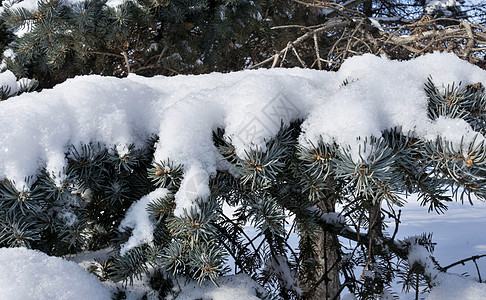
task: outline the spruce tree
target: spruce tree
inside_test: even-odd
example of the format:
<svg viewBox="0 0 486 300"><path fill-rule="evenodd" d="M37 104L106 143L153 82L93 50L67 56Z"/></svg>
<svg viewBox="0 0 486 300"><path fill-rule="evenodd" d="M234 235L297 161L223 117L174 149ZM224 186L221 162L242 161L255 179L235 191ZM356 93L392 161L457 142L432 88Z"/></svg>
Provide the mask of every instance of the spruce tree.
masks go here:
<svg viewBox="0 0 486 300"><path fill-rule="evenodd" d="M269 24L265 20L264 9L259 2L247 1L164 1L128 1L114 5L102 0L89 0L72 4L61 1L38 1L38 8L34 10L15 7L17 1L8 1L3 3L4 11L0 17L10 30L29 29L27 33L15 39L11 46L17 56L15 60L9 61L9 67L19 78L26 77L37 79L41 82L41 87L50 87L76 75L87 74L100 74L114 76L125 76L129 73L136 73L143 76L207 73L213 71L223 71L240 70L246 67L251 59L259 60L266 50L262 47L269 39L264 33L268 32Z"/></svg>
<svg viewBox="0 0 486 300"><path fill-rule="evenodd" d="M155 136L142 148L130 147L126 153L108 145L92 144L72 145L66 154L67 162L65 174L53 174L43 170L32 179L30 188L21 189L7 178L0 185L0 246L24 246L59 256L112 247L113 257L93 264L93 271L103 280L128 282L143 276L150 277L151 285L162 297L170 292L175 276L214 281L228 273L228 257L234 261L234 270L248 274L268 290L261 298L306 299L336 299L346 287L361 299L369 299L383 294L397 277L403 278L405 287L413 289L418 281L430 285L430 277L421 265L407 265L408 252L417 244L433 251L433 244L429 235L398 242L388 235L385 219L399 220L395 208L403 203L402 194L417 193L422 203L432 211L443 212L454 198L469 200L471 195L485 199L483 166L486 153L483 143L460 144L459 148L440 138L433 142L419 139L412 133L391 127L380 136L361 138L360 160L354 159L350 149L343 145L322 142L305 148L297 142L303 120L281 127L280 133L266 143L266 149L254 149L242 157L236 155L233 143L221 128L213 133L213 141L231 168L210 178L210 198L198 200L198 209L187 210L182 215L174 214L176 193L180 190L185 168L170 161L153 161ZM71 5L60 1L39 1L37 11L8 8L15 2L3 1L4 10L0 19L0 52L10 46L16 55L14 59L6 58L6 66L19 77L37 78L42 88L51 87L75 75L92 74L123 76L133 73L147 76L201 73L240 70L273 55L275 49L282 49L304 26L310 26L327 19L319 11L287 1L128 1L116 6L108 6L106 1L90 0ZM424 86L429 99L429 118L433 120L441 117L462 118L478 132L484 134L486 92L482 86L451 86L443 93L429 81ZM153 199L147 208L155 227L153 244L145 244L121 253L123 246L130 238L132 228L121 228L123 218L134 202L157 189L166 189L166 196ZM391 17L406 10L399 7L379 10L375 1L367 10L368 16ZM35 80L12 92L13 87L0 87L0 99L6 99L36 88ZM288 244L288 236L294 229L299 235L299 252ZM270 29L272 25L290 25L293 29L278 33ZM350 250L340 244L339 238L353 241L356 247ZM249 224L256 228L256 236L249 236L242 227ZM16 37L11 33L22 27L30 28L24 36ZM235 215L225 215L223 204L237 208ZM373 276L360 276L355 270L366 270ZM337 204L343 209L336 214ZM333 36L324 42L336 41Z"/></svg>
<svg viewBox="0 0 486 300"><path fill-rule="evenodd" d="M54 174L43 170L32 179L30 188L22 188L7 178L0 183L0 247L24 246L58 256L108 248L113 250L109 260L94 262L92 271L103 280L130 282L143 276L150 278L151 287L162 297L169 294L176 276L217 282L217 278L229 272L228 257L234 261L233 271L246 273L267 289L261 298L304 299L337 299L344 288L348 289L361 299L370 299L385 294L393 280L401 277L406 288L415 288L418 281L430 285L432 279L426 268L418 264L409 265L408 254L419 245L433 252L432 236L426 235L400 241L388 233L386 220L400 220L395 208L404 202L403 194L418 193L420 201L432 211L443 212L454 198L467 202L472 195L485 200L484 168L486 149L483 142L462 143L458 146L440 138L433 141L420 139L412 132L404 132L399 128L391 128L382 132L381 136L361 138L358 159L347 146L323 141L305 148L297 142L303 121L282 125L280 131L266 143L266 149L255 148L241 156L236 155L234 145L222 128L213 132L213 141L230 167L209 178L210 197L197 200L197 206L175 214L175 194L186 187L181 186L185 168L170 161L153 161L156 135L141 148L130 147L124 152L95 143L71 146L66 154L67 164L64 174ZM423 85L428 98L428 117L433 120L443 117L462 118L478 133L485 134L486 91L480 84L463 87L451 86L441 92L430 80ZM154 242L124 249L134 229L122 224L128 210L139 198L161 192L149 200L146 208L154 225ZM288 243L289 234L295 230L300 238L298 251ZM242 227L251 224L256 229L256 236L250 236ZM227 215L222 205L236 208L234 215ZM354 247L341 245L345 240L353 241Z"/></svg>
<svg viewBox="0 0 486 300"><path fill-rule="evenodd" d="M328 22L335 23L336 19L357 20L364 17L367 27L359 28L374 36L382 28L391 28L412 23L427 15L422 4L414 4L407 1L364 1L342 1L315 3L288 0L256 1L233 0L229 1L164 0L116 1L97 0L77 1L39 1L35 8L22 6L21 0L8 0L2 2L0 9L0 57L17 77L34 79L40 82L39 88L48 88L77 75L94 74L122 77L134 73L145 76L237 71L253 66L272 56L302 35ZM353 24L330 28L316 36L323 60L333 51L333 45L344 35L355 29ZM313 39L310 45L296 47L307 67L322 68L322 63L314 64L305 57L316 52ZM399 60L411 58L405 47L400 47L394 52ZM301 62L290 54L286 56L286 66L302 66ZM8 47L15 55L15 59L3 56L3 50ZM383 19L381 27L372 26L371 18ZM475 15L471 11L470 15L453 15L457 20L466 19ZM482 20L475 16L474 21Z"/></svg>

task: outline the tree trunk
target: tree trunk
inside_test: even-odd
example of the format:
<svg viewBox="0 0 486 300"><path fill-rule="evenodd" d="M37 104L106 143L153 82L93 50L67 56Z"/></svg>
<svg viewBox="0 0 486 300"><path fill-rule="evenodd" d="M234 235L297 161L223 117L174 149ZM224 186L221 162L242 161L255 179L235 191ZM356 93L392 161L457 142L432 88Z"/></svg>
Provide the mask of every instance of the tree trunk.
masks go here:
<svg viewBox="0 0 486 300"><path fill-rule="evenodd" d="M364 15L368 17L372 17L373 11L373 4L372 0L368 0L364 2L363 3L363 11Z"/></svg>
<svg viewBox="0 0 486 300"><path fill-rule="evenodd" d="M321 229L306 235L304 233L301 238L301 243L300 248L303 253L303 259L301 277L301 288L303 292L303 299L316 300L339 299L340 286L339 271L340 246L337 235L328 233ZM324 213L335 212L335 202L331 197L320 201L317 205ZM312 247L312 251L307 252L302 251L309 248Z"/></svg>

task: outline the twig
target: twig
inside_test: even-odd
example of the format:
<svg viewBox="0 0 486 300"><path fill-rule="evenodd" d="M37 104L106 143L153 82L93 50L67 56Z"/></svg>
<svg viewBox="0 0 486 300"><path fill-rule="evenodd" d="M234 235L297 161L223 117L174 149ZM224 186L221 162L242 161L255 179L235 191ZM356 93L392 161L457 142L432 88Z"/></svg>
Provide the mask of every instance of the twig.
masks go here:
<svg viewBox="0 0 486 300"><path fill-rule="evenodd" d="M280 55L276 54L273 56L274 58L271 68L274 68L276 65L278 61L279 56Z"/></svg>
<svg viewBox="0 0 486 300"><path fill-rule="evenodd" d="M306 66L300 57L298 53L295 48L295 47L292 46L292 49L295 55L301 64L303 68L306 68Z"/></svg>
<svg viewBox="0 0 486 300"><path fill-rule="evenodd" d="M310 27L293 25L273 27L274 29L297 28L308 31L289 43L282 49L263 61L250 67L252 69L271 62L272 67L288 65L297 65L304 66L304 61L314 61L310 66L320 69L327 68L337 70L347 57L353 55L360 55L367 52L378 54L385 54L391 57L416 57L432 50L441 50L453 52L473 63L477 63L482 60L475 54L486 49L486 31L483 26L453 19L443 18L438 19L424 18L414 23L398 26L388 26L381 30L374 30L374 26L370 23L368 18L357 12L339 10L336 6L326 3L301 3L314 7L326 7L336 9L340 17L330 19L325 23L316 28L315 26ZM298 63L286 60L286 54L290 50L296 54ZM331 46L324 48L320 45L316 36L325 32L323 42ZM300 52L296 49L308 49L313 48L313 52ZM440 25L444 20L453 25L446 26ZM362 0L349 2L353 5L358 3ZM293 0L299 4L303 0Z"/></svg>
<svg viewBox="0 0 486 300"><path fill-rule="evenodd" d="M92 54L101 55L112 56L120 58L123 58L123 55L115 54L116 53L103 52L93 51L89 51L85 53L88 54Z"/></svg>
<svg viewBox="0 0 486 300"><path fill-rule="evenodd" d="M278 29L283 29L296 28L304 30L304 29L311 30L317 28L318 28L322 25L307 26L299 25L284 25L280 26L274 26L269 29L275 30Z"/></svg>
<svg viewBox="0 0 486 300"><path fill-rule="evenodd" d="M289 43L286 47L276 54L280 55L279 56L287 52L290 47L290 46L294 47L304 42L305 41L315 33L318 33L322 31L332 30L336 30L336 29L348 26L351 23L348 21L344 21L340 22L332 23L327 23L316 29L312 31L310 31L301 36L294 41ZM273 60L274 59L273 55L272 57L268 58L263 61L252 66L248 69L252 69L257 68Z"/></svg>
<svg viewBox="0 0 486 300"><path fill-rule="evenodd" d="M396 223L395 227L394 232L391 238L393 240L394 240L398 232L399 224L401 223L400 220L401 212L403 211L399 210L397 218L395 220L395 225Z"/></svg>
<svg viewBox="0 0 486 300"><path fill-rule="evenodd" d="M320 56L319 51L318 43L317 39L317 35L315 32L313 36L314 40L314 45L316 54L317 62L319 70L322 70L322 65Z"/></svg>
<svg viewBox="0 0 486 300"><path fill-rule="evenodd" d="M477 263L477 260L474 259L473 261L475 265L478 275L478 277L479 283L483 283L482 282L481 274Z"/></svg>
<svg viewBox="0 0 486 300"><path fill-rule="evenodd" d="M463 57L466 59L469 57L471 50L474 47L475 41L474 35L472 31L471 25L469 22L465 21L464 21L460 23L465 28L467 35L468 39Z"/></svg>
<svg viewBox="0 0 486 300"><path fill-rule="evenodd" d="M440 268L445 271L452 267L457 266L455 265L463 264L468 261L472 260L476 260L482 258L482 257L486 257L486 254L481 254L483 255L475 255L468 258L464 259L461 260L444 267Z"/></svg>
<svg viewBox="0 0 486 300"><path fill-rule="evenodd" d="M129 61L128 55L126 51L121 52L122 56L123 55L125 62L127 70L127 73L131 73L131 69Z"/></svg>
<svg viewBox="0 0 486 300"><path fill-rule="evenodd" d="M281 60L280 67L282 67L284 62L285 62L285 61L289 47L290 43L288 43L286 48L285 49L283 56Z"/></svg>

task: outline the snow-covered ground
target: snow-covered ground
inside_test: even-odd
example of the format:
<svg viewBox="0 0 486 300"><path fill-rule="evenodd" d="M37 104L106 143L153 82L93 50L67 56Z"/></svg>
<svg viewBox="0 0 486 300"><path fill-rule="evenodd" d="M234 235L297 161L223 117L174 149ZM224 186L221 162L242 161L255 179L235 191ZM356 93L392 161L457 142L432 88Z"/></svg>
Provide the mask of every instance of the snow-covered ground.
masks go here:
<svg viewBox="0 0 486 300"><path fill-rule="evenodd" d="M415 201L410 201L404 208L398 237L405 237L424 232L433 233L433 240L438 244L435 248L434 254L442 266L446 266L452 263L474 255L486 254L486 203L481 201L473 201L474 207L467 203L454 202L449 204L450 209L444 214L439 215L434 212L427 213L427 208L421 206ZM477 277L476 268L472 262L468 262L464 266L460 265L452 268L448 271L461 274L466 272L471 276ZM478 260L478 264L482 272L483 281L486 277L486 258Z"/></svg>
<svg viewBox="0 0 486 300"><path fill-rule="evenodd" d="M444 214L439 215L434 212L427 213L427 208L420 206L414 197L410 197L402 212L402 223L399 227L398 239L422 233L433 233L433 241L437 243L434 254L439 263L443 267L463 259L476 255L486 254L486 202L475 200L472 206L468 203L453 202L449 204L449 210ZM451 291L465 291L464 287L455 287L449 283L449 289L445 289L443 294L436 293L432 299L468 299L475 300L486 299L486 284L483 285L482 298L477 298L463 294L461 298L457 298L457 294L451 293ZM462 274L467 273L470 277L479 278L474 262L470 261L464 264L453 267L447 271L451 273ZM483 282L486 278L486 257L477 260ZM400 299L415 299L415 295L409 294L410 295L402 294ZM457 283L461 283L458 278Z"/></svg>

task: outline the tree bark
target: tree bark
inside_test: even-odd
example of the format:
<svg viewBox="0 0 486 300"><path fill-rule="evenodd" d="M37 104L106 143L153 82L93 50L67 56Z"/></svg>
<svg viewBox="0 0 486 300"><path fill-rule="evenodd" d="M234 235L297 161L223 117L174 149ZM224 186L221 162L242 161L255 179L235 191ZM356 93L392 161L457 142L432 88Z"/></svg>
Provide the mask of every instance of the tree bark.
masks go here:
<svg viewBox="0 0 486 300"><path fill-rule="evenodd" d="M308 235L302 235L300 247L301 251L311 244L313 250L309 253L304 253L303 259L306 261L302 264L301 281L301 288L303 292L303 299L316 300L340 299L339 295L340 291L339 266L340 254L340 246L337 234L326 231L321 228ZM330 197L320 201L317 205L323 213L335 212L335 201L331 194Z"/></svg>

